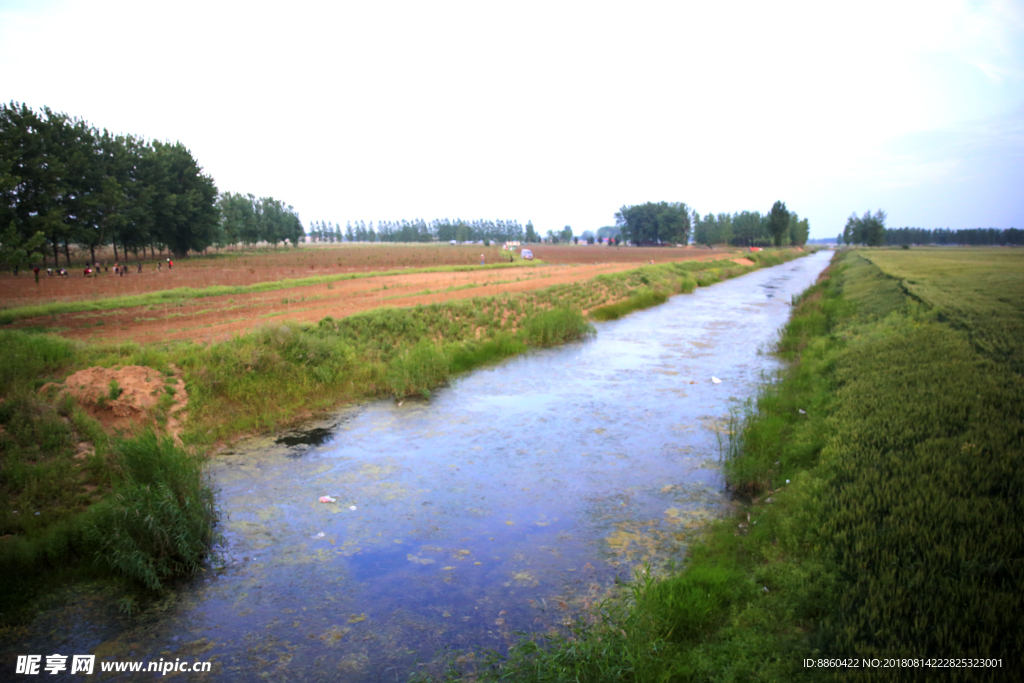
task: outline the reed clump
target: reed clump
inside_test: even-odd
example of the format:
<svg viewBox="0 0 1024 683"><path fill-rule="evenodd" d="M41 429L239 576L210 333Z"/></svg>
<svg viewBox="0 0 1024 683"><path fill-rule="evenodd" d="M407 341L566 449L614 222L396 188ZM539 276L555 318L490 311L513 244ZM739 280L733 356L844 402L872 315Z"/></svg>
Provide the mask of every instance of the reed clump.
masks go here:
<svg viewBox="0 0 1024 683"><path fill-rule="evenodd" d="M159 437L150 430L135 438L122 441L115 447L113 460L114 482L112 495L90 509L87 537L94 548L94 563L110 572L153 591L161 590L170 580L193 575L198 572L213 540L215 513L213 492L206 480L200 460L174 444L170 437Z"/></svg>

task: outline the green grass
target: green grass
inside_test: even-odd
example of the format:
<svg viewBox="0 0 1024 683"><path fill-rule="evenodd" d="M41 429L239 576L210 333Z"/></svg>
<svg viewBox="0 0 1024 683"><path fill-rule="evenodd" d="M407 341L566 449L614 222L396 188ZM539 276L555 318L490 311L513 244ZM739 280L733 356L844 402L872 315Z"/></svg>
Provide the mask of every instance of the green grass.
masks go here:
<svg viewBox="0 0 1024 683"><path fill-rule="evenodd" d="M11 455L0 470L3 488L14 495L8 500L19 508L3 509L4 531L13 535L0 546L0 572L6 577L0 586L0 610L8 621L15 620L38 590L56 580L63 581L93 577L119 577L128 591L160 591L167 581L197 573L213 539L213 493L203 475L200 461L174 445L169 438L159 440L151 431L130 439L109 440L89 419L79 414L73 422L76 428L62 428L53 421L36 423L61 444L40 444L47 454L47 465L16 466L18 451L5 442L5 453ZM68 439L77 429L77 436L104 445L80 467L68 457ZM84 479L100 486L101 500L79 493ZM23 405L8 411L25 416Z"/></svg>
<svg viewBox="0 0 1024 683"><path fill-rule="evenodd" d="M169 437L159 438L150 430L138 437L120 442L116 448L114 461L115 483L112 495L89 510L88 539L95 548L94 562L108 571L152 591L160 591L167 581L197 574L213 540L214 497L203 473L200 460L176 446Z"/></svg>
<svg viewBox="0 0 1024 683"><path fill-rule="evenodd" d="M591 318L601 321L615 320L630 312L655 306L665 302L668 297L664 292L653 290L643 290L635 293L624 301L596 308L590 311Z"/></svg>

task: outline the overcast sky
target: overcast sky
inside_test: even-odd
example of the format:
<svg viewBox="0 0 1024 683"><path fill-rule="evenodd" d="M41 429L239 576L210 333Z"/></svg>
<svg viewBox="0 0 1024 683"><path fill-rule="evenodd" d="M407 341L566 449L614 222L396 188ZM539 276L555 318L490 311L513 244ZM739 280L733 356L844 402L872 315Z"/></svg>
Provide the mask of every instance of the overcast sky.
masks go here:
<svg viewBox="0 0 1024 683"><path fill-rule="evenodd" d="M296 207L304 222L455 217L532 220L541 232L571 224L576 233L613 223L618 206L649 201L682 201L702 212L768 211L777 198L810 221L812 237L835 236L851 212L885 209L890 227L1024 227L1024 3L1020 2L679 2L398 2L376 1L240 3L0 0L0 97L81 117L100 128L185 144L221 190L272 196Z"/></svg>

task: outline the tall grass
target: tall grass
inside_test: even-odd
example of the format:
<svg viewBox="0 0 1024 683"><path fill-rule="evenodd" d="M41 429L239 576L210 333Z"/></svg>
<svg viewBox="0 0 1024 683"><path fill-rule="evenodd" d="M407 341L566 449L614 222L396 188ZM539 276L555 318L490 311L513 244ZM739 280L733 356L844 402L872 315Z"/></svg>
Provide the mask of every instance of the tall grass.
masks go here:
<svg viewBox="0 0 1024 683"><path fill-rule="evenodd" d="M127 580L129 584L152 590L162 590L167 581L195 574L207 552L213 535L213 494L204 477L200 460L177 447L169 438L161 439L149 431L138 437L115 442L108 461L102 449L88 464L98 483L106 483L106 495L99 503L77 494L81 485L77 470L66 457L62 475L48 470L32 472L39 484L12 481L10 461L3 463L3 489L17 496L18 514L5 516L6 530L16 534L0 544L0 571L6 578L0 585L0 602L6 615L16 612L39 586L56 576L116 576ZM59 504L61 493L73 496L69 504ZM60 487L50 495L38 486ZM90 434L99 443L102 432ZM65 439L67 431L54 430ZM40 517L33 513L38 506Z"/></svg>
<svg viewBox="0 0 1024 683"><path fill-rule="evenodd" d="M113 495L91 509L92 525L89 530L90 539L95 546L94 563L151 590L161 590L169 580L196 574L213 540L214 502L213 493L205 478L200 461L175 445L171 437L159 438L150 430L138 437L121 442L115 452L116 481Z"/></svg>

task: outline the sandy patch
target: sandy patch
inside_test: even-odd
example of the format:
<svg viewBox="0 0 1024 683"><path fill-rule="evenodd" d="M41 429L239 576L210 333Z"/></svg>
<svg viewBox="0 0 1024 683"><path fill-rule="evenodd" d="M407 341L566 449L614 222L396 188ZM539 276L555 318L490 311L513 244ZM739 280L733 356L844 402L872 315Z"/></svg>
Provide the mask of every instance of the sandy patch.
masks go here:
<svg viewBox="0 0 1024 683"><path fill-rule="evenodd" d="M145 425L154 426L178 440L188 400L184 382L180 377L167 377L155 369L143 366L127 366L119 368L92 367L77 372L66 378L63 384L46 384L39 390L46 393L53 387L58 387L61 393L67 392L93 417L98 420L108 433L131 433ZM157 424L156 416L161 410L161 398L168 393L169 388L174 389L173 401L163 400L167 418L163 429ZM112 398L111 382L117 382L120 392L116 398Z"/></svg>
<svg viewBox="0 0 1024 683"><path fill-rule="evenodd" d="M735 258L731 259L733 262L743 266L752 266L756 264L750 259L741 257L742 258Z"/></svg>

